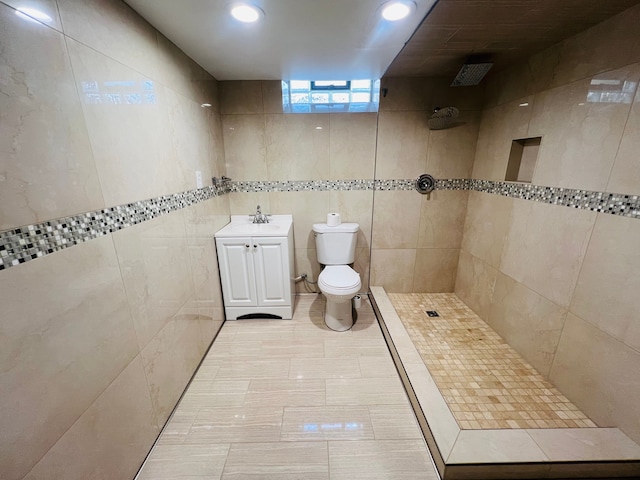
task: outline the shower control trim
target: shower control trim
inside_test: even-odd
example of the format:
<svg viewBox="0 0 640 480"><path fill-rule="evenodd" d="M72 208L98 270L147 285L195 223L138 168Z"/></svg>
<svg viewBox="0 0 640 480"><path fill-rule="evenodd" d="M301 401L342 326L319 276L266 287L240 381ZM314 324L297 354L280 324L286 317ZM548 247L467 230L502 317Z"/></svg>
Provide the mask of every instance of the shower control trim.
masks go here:
<svg viewBox="0 0 640 480"><path fill-rule="evenodd" d="M415 188L419 193L424 194L428 194L434 190L435 186L435 178L428 174L422 174L415 182Z"/></svg>

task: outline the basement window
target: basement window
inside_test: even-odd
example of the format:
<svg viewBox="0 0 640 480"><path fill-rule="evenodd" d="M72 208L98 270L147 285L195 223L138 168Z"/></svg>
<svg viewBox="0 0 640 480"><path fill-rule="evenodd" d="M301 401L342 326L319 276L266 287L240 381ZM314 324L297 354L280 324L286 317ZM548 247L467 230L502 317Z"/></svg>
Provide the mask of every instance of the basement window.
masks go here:
<svg viewBox="0 0 640 480"><path fill-rule="evenodd" d="M365 79L367 80L340 80L322 81L296 80L282 81L283 113L325 113L348 112L377 112L380 99L380 80Z"/></svg>
<svg viewBox="0 0 640 480"><path fill-rule="evenodd" d="M532 182L536 162L541 141L541 137L530 138L514 140L512 143L505 179L507 181L530 183Z"/></svg>

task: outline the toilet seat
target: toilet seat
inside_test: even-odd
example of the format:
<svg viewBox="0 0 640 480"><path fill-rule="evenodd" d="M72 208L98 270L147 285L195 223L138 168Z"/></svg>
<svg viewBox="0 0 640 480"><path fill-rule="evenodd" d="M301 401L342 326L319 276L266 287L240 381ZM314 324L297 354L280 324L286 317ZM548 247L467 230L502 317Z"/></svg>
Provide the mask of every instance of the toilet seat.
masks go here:
<svg viewBox="0 0 640 480"><path fill-rule="evenodd" d="M361 286L360 275L347 265L331 265L325 267L320 274L318 278L318 285L322 292L332 295L350 295L358 293Z"/></svg>

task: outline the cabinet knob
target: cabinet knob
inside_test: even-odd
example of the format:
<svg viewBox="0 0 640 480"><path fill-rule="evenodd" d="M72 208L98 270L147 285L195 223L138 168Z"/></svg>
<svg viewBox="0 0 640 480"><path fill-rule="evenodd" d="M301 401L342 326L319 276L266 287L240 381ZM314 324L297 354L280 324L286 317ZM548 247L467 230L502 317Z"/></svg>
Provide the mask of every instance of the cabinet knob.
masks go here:
<svg viewBox="0 0 640 480"><path fill-rule="evenodd" d="M245 246L247 249L251 247L249 246L251 245L247 244Z"/></svg>
<svg viewBox="0 0 640 480"><path fill-rule="evenodd" d="M256 249L257 249L257 245L253 245L253 248Z"/></svg>

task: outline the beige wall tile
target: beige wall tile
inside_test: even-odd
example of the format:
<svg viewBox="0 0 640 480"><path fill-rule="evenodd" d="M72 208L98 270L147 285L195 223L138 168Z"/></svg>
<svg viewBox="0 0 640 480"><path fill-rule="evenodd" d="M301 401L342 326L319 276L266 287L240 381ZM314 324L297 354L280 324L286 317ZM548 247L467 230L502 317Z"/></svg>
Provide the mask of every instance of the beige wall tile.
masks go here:
<svg viewBox="0 0 640 480"><path fill-rule="evenodd" d="M195 293L184 224L184 211L178 211L117 232L113 235L124 284L139 343L141 349L167 324L186 302L195 298Z"/></svg>
<svg viewBox="0 0 640 480"><path fill-rule="evenodd" d="M330 123L330 171L327 179L335 180L354 179L372 179L374 175L376 159L377 113L339 113L329 115Z"/></svg>
<svg viewBox="0 0 640 480"><path fill-rule="evenodd" d="M359 224L359 230L357 238L357 248L369 248L371 244L372 212L374 195L373 191L368 190L362 191L352 190L354 191L330 191L330 211L340 213L342 223L354 222ZM326 222L326 215L323 221Z"/></svg>
<svg viewBox="0 0 640 480"><path fill-rule="evenodd" d="M36 0L29 3L29 7L36 9L48 16L51 20L43 21L41 23L61 32L62 30L62 26L57 6L55 0ZM16 9L27 6L23 0L5 0L3 3Z"/></svg>
<svg viewBox="0 0 640 480"><path fill-rule="evenodd" d="M607 184L606 191L611 192L640 195L640 170L637 165L637 152L640 146L640 89L638 89L628 117L620 144L616 156L610 178ZM638 64L633 67L638 69Z"/></svg>
<svg viewBox="0 0 640 480"><path fill-rule="evenodd" d="M507 343L517 351L543 376L548 377L567 313L566 309L555 304L504 274L498 273L493 294L491 311L487 322Z"/></svg>
<svg viewBox="0 0 640 480"><path fill-rule="evenodd" d="M427 125L427 117L423 111L416 111L386 112L380 111L378 121L378 139L376 161L376 179L402 179L417 178L420 174L425 173L428 148L429 144L429 131Z"/></svg>
<svg viewBox="0 0 640 480"><path fill-rule="evenodd" d="M282 83L279 79L275 81L261 81L262 94L263 98L264 113L272 113L276 114L283 113Z"/></svg>
<svg viewBox="0 0 640 480"><path fill-rule="evenodd" d="M599 426L616 426L637 443L640 439L640 409L637 399L638 385L640 385L640 371L637 367L640 361L639 353L569 312L550 374L550 379L561 391Z"/></svg>
<svg viewBox="0 0 640 480"><path fill-rule="evenodd" d="M295 249L304 248L315 249L315 239L313 235L312 227L314 223L326 223L327 213L331 212L330 205L330 192L322 191L311 191L307 192L273 192L269 193L271 212L273 214L293 214L294 237Z"/></svg>
<svg viewBox="0 0 640 480"><path fill-rule="evenodd" d="M428 195L422 195L422 201L418 240L417 247L422 248L459 248L461 244L469 191L444 191L437 190Z"/></svg>
<svg viewBox="0 0 640 480"><path fill-rule="evenodd" d="M153 76L159 69L158 43L155 29L124 2L93 0L78 3L73 0L58 0L58 7L65 35L127 66L135 69L144 75ZM97 77L89 77L82 78L93 80ZM128 78L132 77L121 77L117 79Z"/></svg>
<svg viewBox="0 0 640 480"><path fill-rule="evenodd" d="M384 287L386 291L394 293L412 292L413 284L413 273L416 261L416 249L383 249L373 248L371 252L371 276L370 281L371 285Z"/></svg>
<svg viewBox="0 0 640 480"><path fill-rule="evenodd" d="M422 196L413 191L402 191L377 191L374 196L374 206L372 244L372 248L416 248L418 243L422 202Z"/></svg>
<svg viewBox="0 0 640 480"><path fill-rule="evenodd" d="M622 135L629 111L629 103L595 102L592 96L600 92L597 86L598 81L608 80L637 83L640 76L640 65L607 72L575 83L542 92L536 95L527 136L543 136L533 177L533 184L592 190L605 190L609 176Z"/></svg>
<svg viewBox="0 0 640 480"><path fill-rule="evenodd" d="M260 81L247 81L225 81L219 82L221 109L221 114L260 114L264 112L263 104L262 87Z"/></svg>
<svg viewBox="0 0 640 480"><path fill-rule="evenodd" d="M461 243L464 250L494 267L499 267L506 236L509 228L510 216L513 202L512 198L480 192L470 192L464 224L464 235Z"/></svg>
<svg viewBox="0 0 640 480"><path fill-rule="evenodd" d="M133 478L148 452L150 445L159 433L160 429L153 412L140 357L136 357L57 442L28 474L25 479L35 480L40 479L63 478L71 480L81 480L89 478ZM83 454L77 455L80 450Z"/></svg>
<svg viewBox="0 0 640 480"><path fill-rule="evenodd" d="M462 111L455 127L442 130L434 130L430 132L426 168L426 172L437 178L470 178L475 154L480 122L480 111Z"/></svg>
<svg viewBox="0 0 640 480"><path fill-rule="evenodd" d="M172 160L175 164L175 178L172 187L178 191L197 189L196 174L197 170L201 173L204 185L210 185L212 176L217 175L215 165L211 158L213 138L213 132L210 127L208 111L195 102L181 94L174 93L172 89L165 89L165 96L168 115L168 124L170 140L175 154Z"/></svg>
<svg viewBox="0 0 640 480"><path fill-rule="evenodd" d="M459 258L454 291L458 297L478 315L478 316L487 322L492 304L494 288L498 271L494 268L482 260L470 254L464 250L460 250Z"/></svg>
<svg viewBox="0 0 640 480"><path fill-rule="evenodd" d="M153 73L154 77L164 85L188 98L201 109L200 104L207 103L211 104L215 111L219 111L217 93L214 95L210 88L210 82L215 80L199 65L178 48L174 43L159 32L156 32L158 46L157 50L158 62L158 71Z"/></svg>
<svg viewBox="0 0 640 480"><path fill-rule="evenodd" d="M303 248L299 249L296 248L294 253L295 257L295 267L296 277L306 272L308 280L316 282L321 271L321 267L317 260L317 253L316 249L307 249ZM296 284L296 291L300 293L307 293L317 291L319 292L317 285L308 285L304 282L301 281Z"/></svg>
<svg viewBox="0 0 640 480"><path fill-rule="evenodd" d="M268 173L268 180L320 180L329 178L330 168L330 120L329 115L321 114L285 114L275 115L271 114L266 116L265 138Z"/></svg>
<svg viewBox="0 0 640 480"><path fill-rule="evenodd" d="M235 181L251 181L268 179L266 157L265 132L265 117L261 114L253 114L249 115L222 115L222 127L227 175Z"/></svg>
<svg viewBox="0 0 640 480"><path fill-rule="evenodd" d="M532 109L533 97L526 97L495 107L483 110L479 131L475 157L472 174L473 179L504 180L512 142L516 139L526 138ZM527 106L519 106L528 102Z"/></svg>
<svg viewBox="0 0 640 480"><path fill-rule="evenodd" d="M637 26L640 19L640 9L636 6L624 11L613 17L562 42L558 61L554 69L553 86L561 85L602 72L640 61L638 51L640 44L637 34Z"/></svg>
<svg viewBox="0 0 640 480"><path fill-rule="evenodd" d="M6 478L22 478L30 469L95 400L137 354L137 343L111 238L103 237L89 242L1 272L0 301L4 307L0 322L2 333L0 341L0 357L3 373L0 391L4 412L0 419L0 428L3 432L0 442L0 469Z"/></svg>
<svg viewBox="0 0 640 480"><path fill-rule="evenodd" d="M270 192L252 192L250 193L235 193L228 195L229 201L230 215L247 215L255 213L257 205L260 205L263 212L273 214L270 204Z"/></svg>
<svg viewBox="0 0 640 480"><path fill-rule="evenodd" d="M408 78L396 77L386 77L381 80L381 89L387 89L386 95L381 91L380 111L430 111L434 108L433 101L434 92L436 89L437 80L433 78L421 77Z"/></svg>
<svg viewBox="0 0 640 480"><path fill-rule="evenodd" d="M160 424L164 424L198 365L204 354L211 340L201 336L200 323L207 320L201 320L198 315L177 315L169 321L163 327L146 346L141 353L154 411Z"/></svg>
<svg viewBox="0 0 640 480"><path fill-rule="evenodd" d="M2 58L7 74L3 75L2 95L0 99L2 122L0 129L0 149L3 153L0 195L0 230L89 210L103 208L104 203L94 160L77 93L64 39L60 33L33 22L24 21L5 5L0 5L0 41L3 45ZM45 127L48 134L42 135Z"/></svg>
<svg viewBox="0 0 640 480"><path fill-rule="evenodd" d="M121 104L89 103L88 99L83 99L82 106L106 205L112 206L182 190L170 132L165 87L153 82L155 103L135 105ZM148 79L135 71L73 40L68 40L67 44L79 90L83 81L94 81L100 83L108 81L120 81L125 78L140 84Z"/></svg>
<svg viewBox="0 0 640 480"><path fill-rule="evenodd" d="M438 293L453 292L454 288L458 261L459 249L429 248L418 248L416 252L415 267L413 275L413 292Z"/></svg>
<svg viewBox="0 0 640 480"><path fill-rule="evenodd" d="M569 305L596 216L594 212L538 203L515 199L511 215L511 223L505 244L500 267L501 271L555 303L565 307Z"/></svg>
<svg viewBox="0 0 640 480"><path fill-rule="evenodd" d="M571 312L634 349L640 351L640 299L637 293L637 287L640 283L640 253L637 247L640 243L640 222L633 219L599 213L576 287L571 306Z"/></svg>

